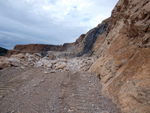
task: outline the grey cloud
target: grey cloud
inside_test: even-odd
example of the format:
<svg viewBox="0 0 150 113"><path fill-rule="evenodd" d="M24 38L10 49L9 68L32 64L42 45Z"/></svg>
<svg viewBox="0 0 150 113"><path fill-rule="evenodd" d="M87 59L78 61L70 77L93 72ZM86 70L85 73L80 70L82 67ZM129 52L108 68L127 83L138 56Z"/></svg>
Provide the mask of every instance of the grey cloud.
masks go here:
<svg viewBox="0 0 150 113"><path fill-rule="evenodd" d="M71 21L72 17L69 18L58 22L58 18L54 17L51 17L51 16L48 11L43 10L37 5L42 3L42 0L36 0L32 2L25 2L25 0L0 0L0 46L6 48L11 49L17 44L41 43L46 44L62 44L66 42L72 42L76 40L81 34L86 33L89 28L89 27L85 26L81 26L74 20L76 19L72 20ZM50 0L49 2L53 4L55 4L55 0ZM71 15L77 15L77 14L78 13L73 11ZM82 16L83 15L78 15L80 16Z"/></svg>
<svg viewBox="0 0 150 113"><path fill-rule="evenodd" d="M27 15L25 11L20 11L19 14L15 9L9 8L5 6L6 9L10 9L8 10L3 10L4 15L0 15L1 20L0 23L0 34L1 32L0 39L0 46L5 47L9 49L11 49L17 44L39 43L62 44L66 42L70 42L74 41L74 39L78 38L79 34L80 34L83 32L85 32L84 29L80 28L66 28L62 25L58 25L54 23L52 23L52 20L45 19L36 18L31 15ZM22 13L21 12L25 14L21 15L20 14ZM2 11L1 8L0 10ZM12 15L10 14L13 13ZM79 30L76 30L77 29Z"/></svg>

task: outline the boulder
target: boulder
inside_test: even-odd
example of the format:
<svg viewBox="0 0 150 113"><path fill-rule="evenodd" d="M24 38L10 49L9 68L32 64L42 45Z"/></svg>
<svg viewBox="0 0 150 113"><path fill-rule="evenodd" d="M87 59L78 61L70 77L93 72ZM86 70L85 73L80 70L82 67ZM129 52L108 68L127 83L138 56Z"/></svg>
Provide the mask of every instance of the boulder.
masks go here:
<svg viewBox="0 0 150 113"><path fill-rule="evenodd" d="M50 70L50 73L56 73L56 71L54 70Z"/></svg>
<svg viewBox="0 0 150 113"><path fill-rule="evenodd" d="M1 70L5 68L10 66L8 62L0 62L0 70Z"/></svg>
<svg viewBox="0 0 150 113"><path fill-rule="evenodd" d="M16 66L17 67L21 66L20 60L19 60L15 58L9 58L8 61L11 66Z"/></svg>
<svg viewBox="0 0 150 113"><path fill-rule="evenodd" d="M20 54L12 55L11 58L15 58L19 60L26 60L26 56L22 53L18 53Z"/></svg>
<svg viewBox="0 0 150 113"><path fill-rule="evenodd" d="M51 68L52 66L53 65L49 62L47 63L45 63L44 66L46 68Z"/></svg>
<svg viewBox="0 0 150 113"><path fill-rule="evenodd" d="M36 57L41 58L43 56L39 53L34 53L33 55Z"/></svg>
<svg viewBox="0 0 150 113"><path fill-rule="evenodd" d="M20 61L18 59L14 58L9 58L7 59L9 63L20 63Z"/></svg>
<svg viewBox="0 0 150 113"><path fill-rule="evenodd" d="M44 66L43 62L41 61L39 61L35 63L35 67L39 67Z"/></svg>
<svg viewBox="0 0 150 113"><path fill-rule="evenodd" d="M66 64L64 63L59 65L58 65L57 69L64 69L66 66Z"/></svg>

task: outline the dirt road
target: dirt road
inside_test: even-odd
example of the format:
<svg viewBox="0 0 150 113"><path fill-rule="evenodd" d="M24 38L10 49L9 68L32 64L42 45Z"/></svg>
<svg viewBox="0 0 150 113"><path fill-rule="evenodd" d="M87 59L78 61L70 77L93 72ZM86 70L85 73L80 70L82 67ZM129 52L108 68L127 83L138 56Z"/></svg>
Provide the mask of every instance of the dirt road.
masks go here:
<svg viewBox="0 0 150 113"><path fill-rule="evenodd" d="M58 113L120 113L120 112L112 102L111 100L105 97L101 94L101 85L97 77L89 73L81 72L73 72L69 71L44 74L44 69L42 68L30 68L22 70L16 69L15 67L13 68L8 68L0 71L0 112L3 113Z"/></svg>

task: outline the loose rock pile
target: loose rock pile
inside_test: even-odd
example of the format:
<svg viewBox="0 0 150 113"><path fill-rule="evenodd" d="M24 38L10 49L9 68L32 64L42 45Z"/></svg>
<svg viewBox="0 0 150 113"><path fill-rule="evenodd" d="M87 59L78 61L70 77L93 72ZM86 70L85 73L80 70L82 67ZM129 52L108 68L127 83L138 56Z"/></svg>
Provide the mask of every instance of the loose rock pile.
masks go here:
<svg viewBox="0 0 150 113"><path fill-rule="evenodd" d="M68 58L61 58L54 60L49 60L47 59L49 58L46 57L42 58L33 65L36 67L44 67L45 69L52 70L66 71L68 70L77 71L81 70L79 71L87 71L90 67L92 64L95 59L96 61L96 58L89 57L83 58L77 58L79 57L67 59Z"/></svg>
<svg viewBox="0 0 150 113"><path fill-rule="evenodd" d="M70 71L68 70L75 71L87 71L91 66L93 62L97 60L97 58L95 57L81 57L69 58L69 55L73 55L70 53L66 53L62 52L57 53L49 52L51 54L49 54L45 57L42 58L42 55L40 53L36 53L32 55L28 53L25 54L25 55L21 53L17 55L13 55L9 58L4 57L2 61L2 57L0 63L1 69L8 67L13 66L23 69L27 67L42 67L46 70L45 73L53 73L57 71L62 71L60 72L66 71ZM51 57L48 56L53 56L53 60Z"/></svg>

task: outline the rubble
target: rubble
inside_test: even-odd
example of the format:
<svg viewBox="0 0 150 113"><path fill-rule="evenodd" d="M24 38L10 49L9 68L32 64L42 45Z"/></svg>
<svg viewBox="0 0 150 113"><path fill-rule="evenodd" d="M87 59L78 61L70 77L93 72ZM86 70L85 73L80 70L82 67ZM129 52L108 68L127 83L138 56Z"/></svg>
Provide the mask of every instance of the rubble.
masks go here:
<svg viewBox="0 0 150 113"><path fill-rule="evenodd" d="M61 71L65 71L69 70L74 71L87 71L93 63L97 58L95 57L80 57L68 58L68 56L69 52L66 57L63 55L67 53L65 52L48 52L56 58L55 60L49 59L49 56L46 56L42 58L40 53L37 53L32 55L28 53L27 52L24 56L23 54L14 55L13 54L11 58L5 58L4 63L0 62L1 66L0 64L1 68L3 64L5 69L7 67L10 65L13 66L21 67L19 68L24 69L26 67L44 67L42 68L50 70L50 73L54 73L58 70Z"/></svg>

